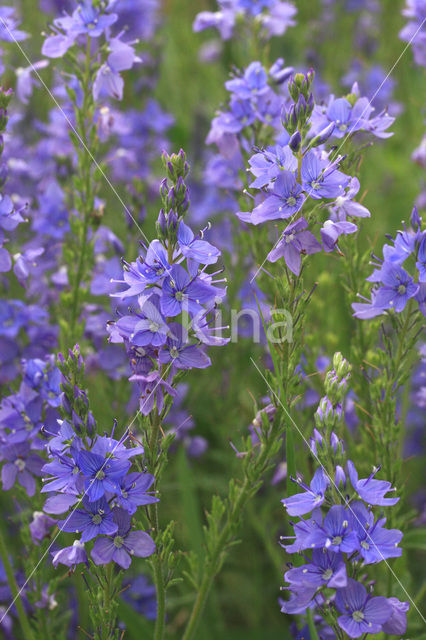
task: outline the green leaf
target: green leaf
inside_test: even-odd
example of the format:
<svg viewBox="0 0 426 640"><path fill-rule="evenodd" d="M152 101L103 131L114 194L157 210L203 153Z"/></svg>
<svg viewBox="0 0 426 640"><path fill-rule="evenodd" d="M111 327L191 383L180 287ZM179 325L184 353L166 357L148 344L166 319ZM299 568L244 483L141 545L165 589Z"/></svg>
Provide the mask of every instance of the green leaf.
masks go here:
<svg viewBox="0 0 426 640"><path fill-rule="evenodd" d="M403 547L409 549L426 550L426 527L419 527L419 528L411 530L404 535L403 542Z"/></svg>

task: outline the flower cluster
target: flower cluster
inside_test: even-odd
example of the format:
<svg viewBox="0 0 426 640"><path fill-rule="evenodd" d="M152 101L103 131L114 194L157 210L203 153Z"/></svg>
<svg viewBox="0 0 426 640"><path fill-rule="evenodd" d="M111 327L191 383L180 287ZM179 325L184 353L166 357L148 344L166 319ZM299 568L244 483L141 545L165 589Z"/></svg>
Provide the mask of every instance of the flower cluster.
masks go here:
<svg viewBox="0 0 426 640"><path fill-rule="evenodd" d="M398 231L395 238L390 237L391 244L385 244L383 248L383 260L374 256L374 273L366 279L374 284L371 294L371 301L357 303L353 303L354 315L361 319L368 319L382 314L391 309L398 313L402 312L411 299L417 302L421 313L426 316L426 232L422 230L422 220L414 206L411 216L411 225L407 228L404 224L404 231Z"/></svg>
<svg viewBox="0 0 426 640"><path fill-rule="evenodd" d="M12 259L6 246L7 240L4 233L15 230L18 225L24 221L22 214L23 207L16 207L11 198L7 195L0 194L0 273L8 272L12 267ZM7 109L12 97L12 92L10 89L6 90L0 87L0 157L3 152L4 146L4 135L8 121L8 114ZM8 172L7 165L2 163L0 167L0 187L4 186L6 181ZM24 268L22 262L17 261L14 269L18 277Z"/></svg>
<svg viewBox="0 0 426 640"><path fill-rule="evenodd" d="M335 125L330 138L343 138L356 132L361 131L367 132L379 138L388 138L393 134L387 130L395 120L385 109L373 117L374 108L367 97L361 97L357 82L354 82L350 92L346 97L338 98L331 94L327 105L315 105L312 115L310 135L318 135L331 123Z"/></svg>
<svg viewBox="0 0 426 640"><path fill-rule="evenodd" d="M324 383L326 395L321 398L314 416L315 426L310 442L311 452L320 463L325 463L330 456L339 465L338 472L342 475L341 463L344 455L343 441L337 435L344 416L343 409L351 367L345 358L338 351L333 358L333 368L327 372Z"/></svg>
<svg viewBox="0 0 426 640"><path fill-rule="evenodd" d="M387 492L394 491L388 481L374 479L379 469L374 469L369 477L360 479L354 463L349 459L344 463L345 455L342 442L331 428L335 423L341 419L341 405L333 407L333 401L326 397L321 400L316 418L317 425L325 423L325 430L322 434L315 428L311 442L311 450L320 464L308 486L300 477L293 479L303 491L281 500L289 516L300 518L291 522L295 534L282 545L289 554L301 553L307 563L289 568L284 577L289 586L290 599L282 602L282 611L291 614L305 613L309 607L314 607L319 617L314 621L321 627L325 625L325 638L339 638L342 630L351 638L358 638L366 634L387 633L397 635L406 631L406 614L410 604L391 597L373 596L371 588L365 585L365 567L402 554L399 544L402 538L402 531L385 528L386 518L376 507L394 506L398 501L399 497L388 497ZM336 367L327 374L326 383L327 394L336 399L345 389L350 367L341 354L336 354L333 363Z"/></svg>
<svg viewBox="0 0 426 640"><path fill-rule="evenodd" d="M89 409L87 395L74 383L82 375L83 363L78 347L71 351L67 359L61 358L61 367L63 371L63 393L62 402L63 414L68 418L58 421L59 427L45 446L49 460L42 468L44 485L41 492L49 494L43 509L48 516L42 514L33 524L33 536L42 537L44 529L55 524L64 532L82 534L72 545L52 552L54 566L61 564L74 568L77 564L88 563L84 543L94 541L90 554L95 565L109 564L112 560L125 570L131 565L131 556L146 557L153 554L156 546L147 532L133 529L132 519L139 506L157 502L158 498L148 491L155 480L151 474L141 471L141 465L132 463L132 458L143 455L145 449L137 443L134 447L128 431L118 440L111 436L97 434L96 423ZM70 513L62 520L57 521L49 516L67 513L71 507Z"/></svg>
<svg viewBox="0 0 426 640"><path fill-rule="evenodd" d="M145 254L132 263L124 262L123 280L114 280L128 288L111 296L127 301L135 300L135 306L130 307L130 312L109 325L110 339L112 343L124 343L133 372L130 380L138 384L140 391L140 410L145 415L149 414L155 406L160 413L164 405L164 394L176 395L171 383L179 370L209 367L211 362L205 351L205 345L224 345L228 340L214 333L223 327L209 326L214 320L216 308L226 294L226 288L216 286L225 280L213 278L222 271L207 273L207 267L218 262L220 251L203 238L203 231L196 236L182 219L189 206L189 195L184 180L189 170L183 150L178 154L162 156L172 186L168 186L167 177L161 184L163 207L158 215L157 228L159 236L146 247Z"/></svg>
<svg viewBox="0 0 426 640"><path fill-rule="evenodd" d="M405 632L408 603L402 603L394 598L372 597L362 582L363 567L402 555L398 545L402 538L400 530L385 528L386 518L380 514L377 518L372 507L394 505L399 499L386 497L386 493L392 489L389 482L374 479L377 469L368 478L360 479L353 463L348 459L345 473L336 475L336 484L332 487L334 481L319 467L308 487L299 477L296 481L304 491L282 500L289 516L301 518L293 523L294 535L291 544L282 544L288 553L303 553L308 563L291 569L284 574L291 593L290 599L282 604L282 611L286 613L303 613L314 604L324 617L326 608L333 612L334 622L352 638L359 638L365 633L387 633L396 635ZM345 482L348 475L351 487ZM309 519L301 517L311 513ZM305 555L308 551L312 552L310 556ZM357 580L348 576L356 576Z"/></svg>
<svg viewBox="0 0 426 640"><path fill-rule="evenodd" d="M399 36L402 40L410 43L412 47L414 55L414 59L417 64L426 68L426 6L424 0L406 0L406 5L403 11L403 15L409 19L405 27L400 31Z"/></svg>
<svg viewBox="0 0 426 640"><path fill-rule="evenodd" d="M282 121L285 130L277 140L278 144L257 150L248 160L249 170L255 178L249 187L261 191L254 197L255 207L251 212L238 212L238 217L246 223L257 224L269 221L291 219L268 255L268 260L273 263L283 256L289 269L298 276L301 268L301 256L322 251L331 252L336 248L339 237L356 231L357 227L351 220L358 217L366 217L370 215L366 208L353 200L359 189L359 180L342 172L339 167L344 159L325 149L324 142L360 131L365 131L383 137L389 135L383 132L394 120L385 114L380 114L370 121L371 109L366 98L359 98L356 93L336 100L331 96L328 108L316 107L311 89L314 75L311 71L306 74L297 74L289 80L289 90L291 101L283 106ZM331 214L320 229L321 243L309 229L313 220L313 210L320 201L327 205ZM307 217L298 214L303 209L310 206Z"/></svg>
<svg viewBox="0 0 426 640"><path fill-rule="evenodd" d="M0 407L0 459L2 463L1 477L3 490L9 490L17 483L24 488L28 496L33 496L36 491L36 478L42 475L43 458L39 455L43 451L44 439L41 433L42 427L55 429L56 422L59 417L58 408L61 402L61 395L60 384L61 375L53 357L47 357L43 360L37 359L24 360L21 367L22 373L22 381L17 392L3 398Z"/></svg>
<svg viewBox="0 0 426 640"><path fill-rule="evenodd" d="M296 24L294 20L297 10L292 3L279 0L218 0L219 10L215 12L203 11L197 15L193 24L194 31L199 32L209 28L214 28L218 30L222 39L227 40L232 37L235 29L242 25L259 29L262 38L267 39L271 37L283 35L287 28Z"/></svg>
<svg viewBox="0 0 426 640"><path fill-rule="evenodd" d="M119 72L131 69L133 65L141 60L136 54L133 45L135 41L125 42L121 39L122 33L113 38L111 34L111 27L118 21L118 14L111 12L112 4L105 1L94 5L92 0L80 0L71 15L67 14L53 21L52 29L53 33L46 38L42 50L43 55L52 58L59 58L64 56L70 48L74 46L81 36L87 36L95 41L102 36L106 37L108 54L106 60L99 66L93 85L93 96L96 101L101 96L109 96L121 100L123 94L124 82Z"/></svg>

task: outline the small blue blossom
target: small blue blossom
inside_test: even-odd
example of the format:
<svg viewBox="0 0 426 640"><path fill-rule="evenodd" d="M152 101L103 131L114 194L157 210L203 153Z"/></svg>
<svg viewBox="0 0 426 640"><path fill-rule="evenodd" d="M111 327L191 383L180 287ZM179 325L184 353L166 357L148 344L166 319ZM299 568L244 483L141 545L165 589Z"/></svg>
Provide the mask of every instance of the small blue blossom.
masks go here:
<svg viewBox="0 0 426 640"><path fill-rule="evenodd" d="M386 498L384 495L390 491L395 491L395 488L392 488L391 483L387 481L373 479L379 470L377 468L368 478L362 479L358 479L358 474L352 461L348 459L347 463L347 467L350 480L353 487L363 501L364 500L367 504L386 506L390 506L394 505L399 501L399 497L393 498Z"/></svg>
<svg viewBox="0 0 426 640"><path fill-rule="evenodd" d="M358 638L365 634L375 634L381 632L384 624L390 617L392 613L392 608L387 599L381 596L371 597L361 583L349 578L347 586L337 590L336 599L336 607L343 614L338 617L338 625L347 633L350 638Z"/></svg>
<svg viewBox="0 0 426 640"><path fill-rule="evenodd" d="M290 217L301 209L305 201L305 197L302 193L302 187L297 183L295 175L288 171L282 171L273 184L273 186L265 200L253 210L250 221L254 224L258 224L267 221L277 219L285 219Z"/></svg>
<svg viewBox="0 0 426 640"><path fill-rule="evenodd" d="M292 516L300 516L310 512L324 502L325 496L325 492L330 483L328 478L321 467L316 472L309 487L299 480L296 482L305 489L305 493L296 494L281 501L284 506L287 510L288 514Z"/></svg>

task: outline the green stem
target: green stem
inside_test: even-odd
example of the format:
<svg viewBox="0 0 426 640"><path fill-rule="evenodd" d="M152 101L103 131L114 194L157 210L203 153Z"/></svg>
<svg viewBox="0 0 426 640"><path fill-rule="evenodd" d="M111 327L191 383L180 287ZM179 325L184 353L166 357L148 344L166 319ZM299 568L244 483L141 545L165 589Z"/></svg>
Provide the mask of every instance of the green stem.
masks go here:
<svg viewBox="0 0 426 640"><path fill-rule="evenodd" d="M183 636L181 640L189 640L193 638L196 630L214 579L217 573L220 562L220 557L227 543L231 530L231 523L229 518L218 539L210 558L207 563L201 584L192 610L191 615ZM239 497L234 508L233 513L238 514L242 511L248 496L248 490L251 485L247 478L241 489Z"/></svg>
<svg viewBox="0 0 426 640"><path fill-rule="evenodd" d="M407 305L406 316L398 336L398 346L396 355L392 363L392 370L389 376L384 392L385 403L382 405L383 409L382 416L382 437L384 436L384 445L386 459L385 468L386 477L391 479L392 469L394 465L394 457L401 446L400 441L403 434L401 427L396 426L397 432L396 446L397 450L392 445L392 440L395 435L393 430L389 432L389 426L394 418L394 411L395 397L398 389L394 388L398 381L400 365L406 349L406 339L411 318L411 314L413 306L411 299ZM399 479L395 478L396 482Z"/></svg>
<svg viewBox="0 0 426 640"><path fill-rule="evenodd" d="M0 555L6 574L8 582L18 614L19 619L23 636L23 640L35 640L29 623L29 619L24 609L20 595L20 592L17 585L11 564L9 560L7 549L1 528L0 531Z"/></svg>
<svg viewBox="0 0 426 640"><path fill-rule="evenodd" d="M161 556L161 550L157 547L153 561L154 577L154 581L156 589L157 605L157 614L154 633L154 640L163 640L165 629L165 587L163 571L163 564ZM149 465L151 473L155 475L160 431L160 415L155 411L151 423L151 432L149 440ZM155 538L158 539L159 529L158 502L149 506L149 513L152 526L155 533ZM158 490L158 479L156 476L156 487Z"/></svg>
<svg viewBox="0 0 426 640"><path fill-rule="evenodd" d="M165 587L161 560L159 556L156 556L153 561L154 565L154 581L156 589L157 603L157 614L154 633L154 640L163 640L165 629Z"/></svg>
<svg viewBox="0 0 426 640"><path fill-rule="evenodd" d="M319 640L319 637L314 623L312 610L308 608L307 612L307 616L308 624L311 640Z"/></svg>
<svg viewBox="0 0 426 640"><path fill-rule="evenodd" d="M246 477L239 491L238 497L233 505L229 505L227 512L227 520L221 532L216 541L213 549L209 551L209 556L206 561L203 575L191 613L187 626L181 640L192 640L196 631L210 591L215 577L219 571L222 564L222 556L226 547L231 541L235 532L235 527L248 501L254 494L253 490L261 479L268 461L270 452L281 432L271 433L269 439L262 449L256 462L255 470L250 478Z"/></svg>
<svg viewBox="0 0 426 640"><path fill-rule="evenodd" d="M83 87L84 94L82 106L80 110L81 118L77 117L78 134L83 144L83 158L80 163L80 170L81 178L84 184L81 196L81 200L83 204L83 225L79 240L79 256L72 291L71 315L70 322L70 338L71 344L74 344L76 337L76 327L79 316L81 285L85 274L87 258L88 239L89 223L91 211L92 178L91 167L91 158L88 149L88 136L86 120L86 115L89 109L89 104L91 97L90 79L91 75L91 48L90 39L88 36L87 40L85 69Z"/></svg>

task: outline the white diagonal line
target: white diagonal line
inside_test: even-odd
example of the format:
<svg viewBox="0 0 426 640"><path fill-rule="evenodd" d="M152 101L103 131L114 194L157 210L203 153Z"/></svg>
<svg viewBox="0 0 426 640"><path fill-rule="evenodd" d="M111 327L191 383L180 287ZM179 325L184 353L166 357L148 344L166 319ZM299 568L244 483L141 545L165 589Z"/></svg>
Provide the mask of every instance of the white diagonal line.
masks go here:
<svg viewBox="0 0 426 640"><path fill-rule="evenodd" d="M339 147L334 153L334 159L336 159L339 152L350 136L354 131L355 128L369 108L373 100L378 94L400 61L407 50L410 46L426 21L425 17L412 37L408 42L395 62L392 66L389 71L356 121L350 128L350 129L343 139ZM250 281L250 285L262 269L267 260L266 256L262 263ZM271 250L269 252L276 248L281 238L281 234ZM290 224L295 215L301 211L294 213L287 224ZM325 171L333 164L331 163L322 171ZM309 197L312 192L312 188L307 195Z"/></svg>
<svg viewBox="0 0 426 640"><path fill-rule="evenodd" d="M322 469L327 478L334 487L345 504L346 502L344 495L343 495L333 479L329 475L316 454L312 451L308 442L296 423L285 407L280 398L272 388L252 357L249 358L265 382L269 389L281 406L285 413L300 435ZM345 505L347 507L365 533L369 540L371 545L375 548L390 571L392 575L396 580L418 613L424 623L426 623L426 619L425 618L416 604L414 599L410 595L395 573L390 565L384 557L379 547L375 544L370 535L361 522L358 517L349 504Z"/></svg>
<svg viewBox="0 0 426 640"><path fill-rule="evenodd" d="M150 244L146 235L112 183L86 144L81 137L71 121L63 109L42 78L36 67L33 64L25 51L20 44L15 38L3 18L0 17L0 21L12 40L18 48L22 56L24 57L32 71L48 94L64 118L70 128L90 158L93 164L99 171L101 175L137 228L140 232L147 244ZM154 254L156 253L154 249Z"/></svg>
<svg viewBox="0 0 426 640"><path fill-rule="evenodd" d="M49 552L56 540L63 530L59 529L46 550L30 573L23 585L20 588L17 594L4 612L0 620L0 625L29 582L46 556ZM143 405L139 409L126 429L127 432L133 424L140 413L143 407L151 397L170 369L171 364L169 364L156 384L151 392L144 401ZM96 478L93 478L87 488L72 509L63 523L64 526L76 510L80 505ZM122 440L118 440L111 452L111 456L120 444ZM108 461L107 457L99 471L102 471Z"/></svg>

